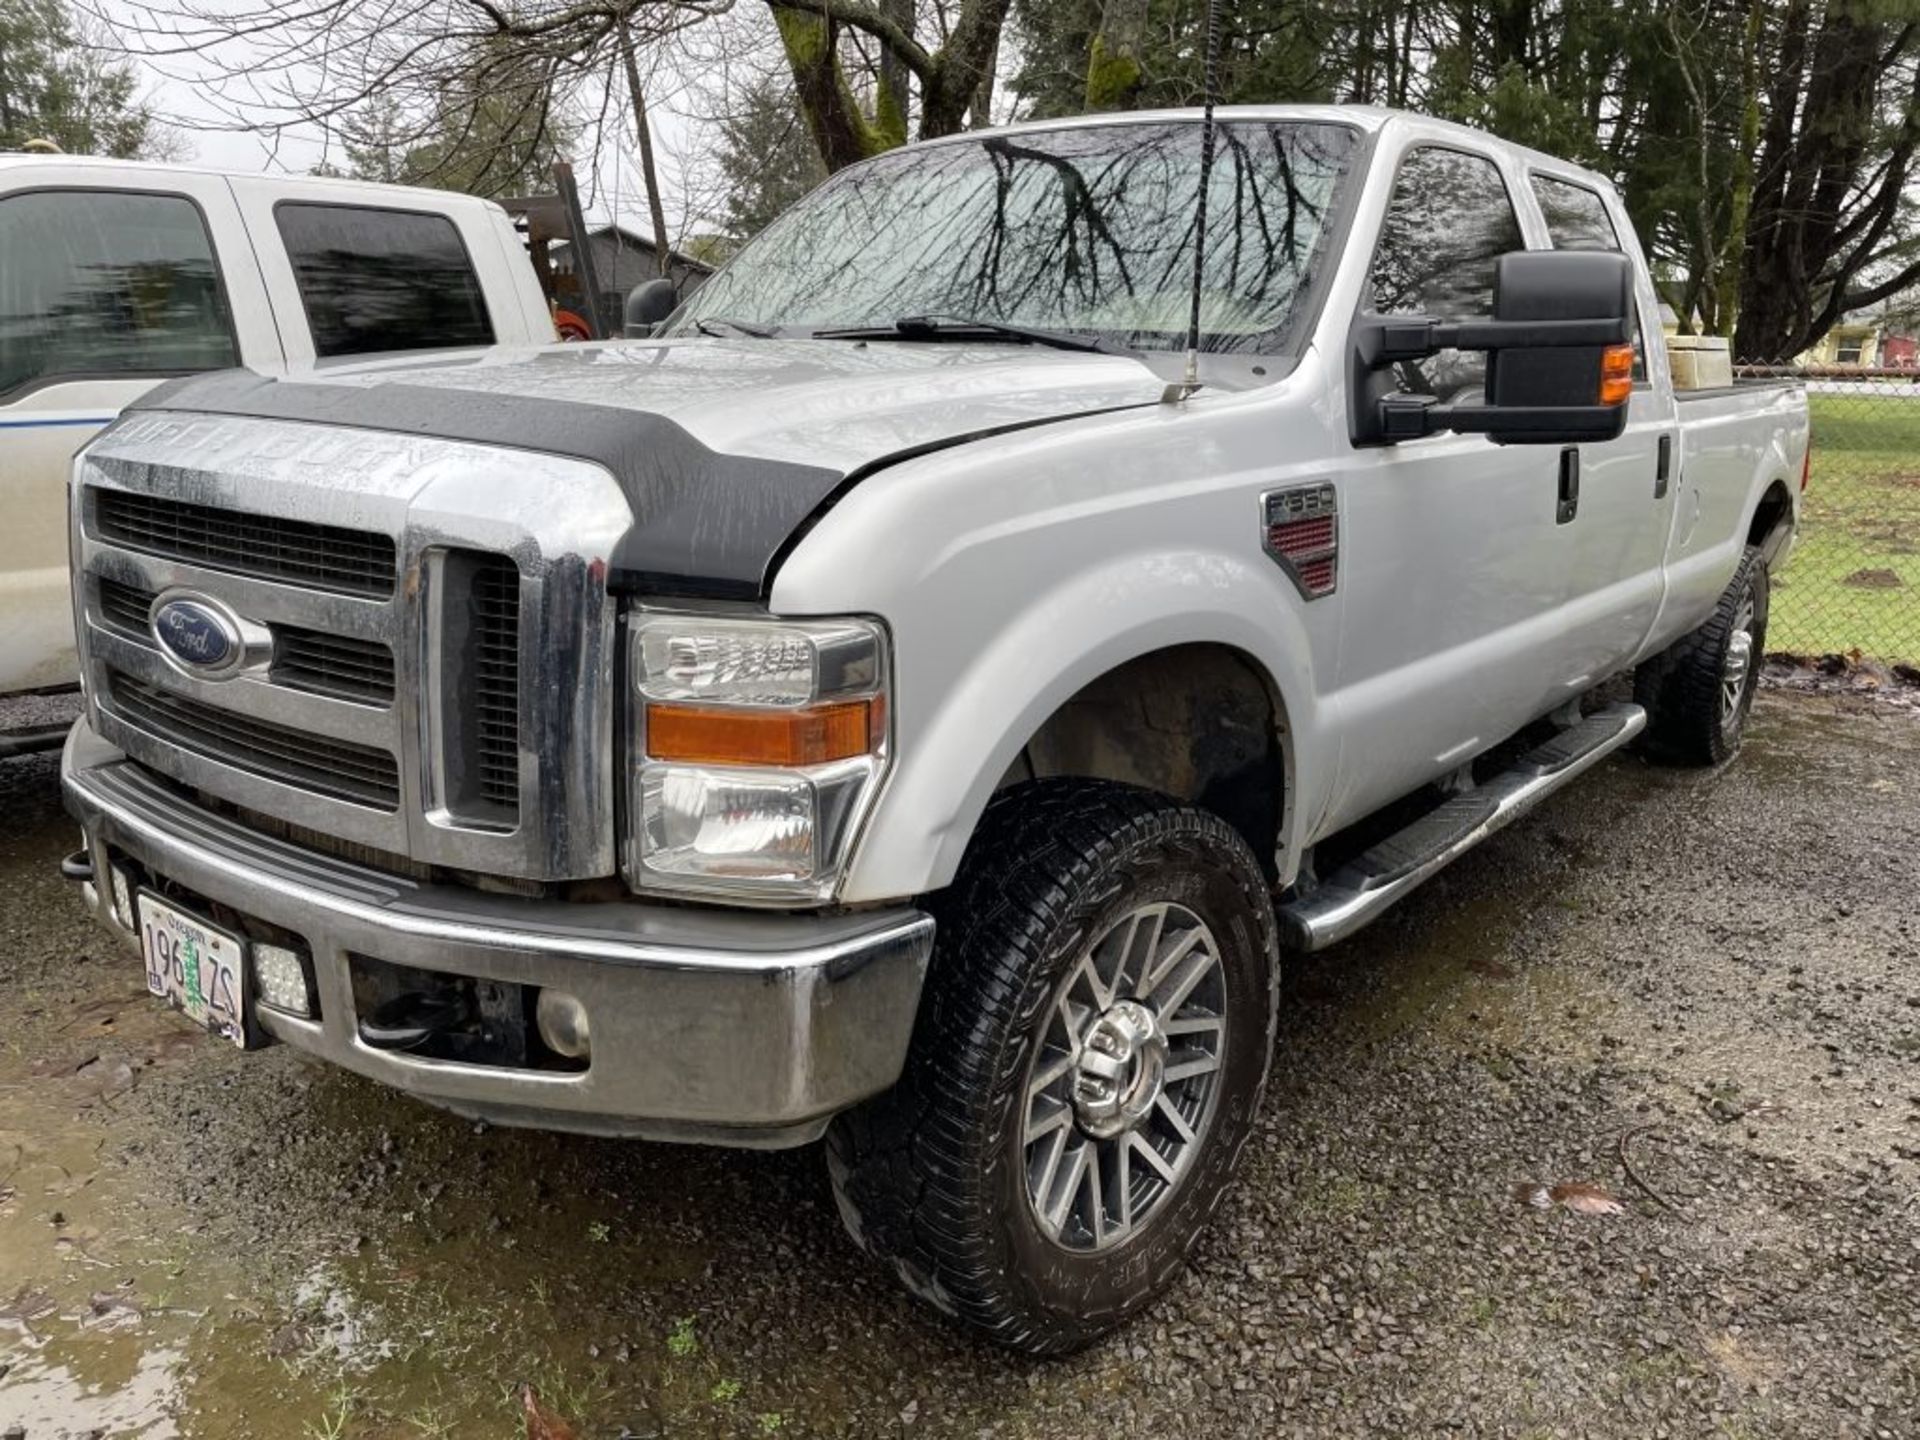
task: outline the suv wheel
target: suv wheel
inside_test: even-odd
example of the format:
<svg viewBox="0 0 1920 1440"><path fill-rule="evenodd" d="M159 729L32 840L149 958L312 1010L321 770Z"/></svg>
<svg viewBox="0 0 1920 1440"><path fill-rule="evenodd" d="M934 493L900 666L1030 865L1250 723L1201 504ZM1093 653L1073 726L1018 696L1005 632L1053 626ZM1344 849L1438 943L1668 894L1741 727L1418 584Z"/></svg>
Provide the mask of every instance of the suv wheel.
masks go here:
<svg viewBox="0 0 1920 1440"><path fill-rule="evenodd" d="M1221 818L1139 789L1100 781L1053 780L1015 788L990 805L954 885L935 900L936 946L905 1075L894 1090L834 1122L828 1141L829 1169L843 1218L859 1244L892 1265L913 1291L1004 1344L1033 1353L1056 1354L1087 1344L1148 1304L1172 1282L1225 1192L1263 1090L1277 1007L1278 945L1265 879L1245 841Z"/></svg>
<svg viewBox="0 0 1920 1440"><path fill-rule="evenodd" d="M1758 684L1764 654L1770 590L1766 562L1757 547L1748 547L1712 618L1639 668L1635 680L1636 701L1648 710L1647 748L1658 756L1682 764L1705 766L1720 764L1737 752Z"/></svg>

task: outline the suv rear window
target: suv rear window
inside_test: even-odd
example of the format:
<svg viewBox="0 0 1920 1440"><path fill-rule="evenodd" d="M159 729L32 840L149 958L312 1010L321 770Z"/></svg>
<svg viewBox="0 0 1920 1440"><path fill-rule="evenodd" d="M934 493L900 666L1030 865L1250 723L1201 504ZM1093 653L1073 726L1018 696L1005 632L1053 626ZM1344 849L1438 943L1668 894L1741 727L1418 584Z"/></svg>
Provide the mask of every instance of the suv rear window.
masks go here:
<svg viewBox="0 0 1920 1440"><path fill-rule="evenodd" d="M323 357L493 344L494 335L479 282L455 224L443 215L346 205L284 202L275 207L276 221L296 278L317 355Z"/></svg>
<svg viewBox="0 0 1920 1440"><path fill-rule="evenodd" d="M195 205L184 197L157 193L53 190L13 194L0 202L0 395L61 378L163 376L231 367L240 361L206 223Z"/></svg>

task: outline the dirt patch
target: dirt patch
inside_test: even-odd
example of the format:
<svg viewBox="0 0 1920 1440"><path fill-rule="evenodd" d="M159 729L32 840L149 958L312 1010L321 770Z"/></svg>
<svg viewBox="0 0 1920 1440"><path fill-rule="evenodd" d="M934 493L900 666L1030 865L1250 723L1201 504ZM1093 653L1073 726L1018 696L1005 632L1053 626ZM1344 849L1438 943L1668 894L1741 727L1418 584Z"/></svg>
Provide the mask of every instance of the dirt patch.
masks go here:
<svg viewBox="0 0 1920 1440"><path fill-rule="evenodd" d="M1850 587L1862 589L1887 590L1904 588L1904 582L1896 571L1883 568L1864 568L1852 572L1843 579L1842 583Z"/></svg>

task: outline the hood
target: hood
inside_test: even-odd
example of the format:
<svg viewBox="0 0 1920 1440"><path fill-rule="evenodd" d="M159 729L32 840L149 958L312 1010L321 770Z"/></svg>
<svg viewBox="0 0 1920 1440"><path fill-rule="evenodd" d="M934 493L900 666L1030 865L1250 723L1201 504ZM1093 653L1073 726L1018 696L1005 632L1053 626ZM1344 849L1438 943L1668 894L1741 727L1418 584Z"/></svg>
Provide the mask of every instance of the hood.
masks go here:
<svg viewBox="0 0 1920 1440"><path fill-rule="evenodd" d="M613 472L634 511L635 525L615 560L624 577L639 587L728 596L764 596L789 541L852 481L894 460L987 434L1159 401L1165 384L1135 359L1013 345L703 338L504 349L316 366L278 381L234 371L176 381L153 391L132 409L247 415L431 436L589 459Z"/></svg>

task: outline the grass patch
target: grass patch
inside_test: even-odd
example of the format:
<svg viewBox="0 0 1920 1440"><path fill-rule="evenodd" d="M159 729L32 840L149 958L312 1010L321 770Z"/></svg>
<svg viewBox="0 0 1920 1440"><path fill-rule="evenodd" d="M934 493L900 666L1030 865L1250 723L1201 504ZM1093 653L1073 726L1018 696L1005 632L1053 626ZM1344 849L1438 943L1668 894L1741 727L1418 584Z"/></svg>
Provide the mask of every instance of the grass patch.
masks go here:
<svg viewBox="0 0 1920 1440"><path fill-rule="evenodd" d="M1881 392L1854 395L1810 394L1813 442L1811 479L1804 503L1802 533L1794 555L1777 578L1770 619L1768 649L1811 655L1858 650L1883 661L1920 661L1920 397Z"/></svg>

